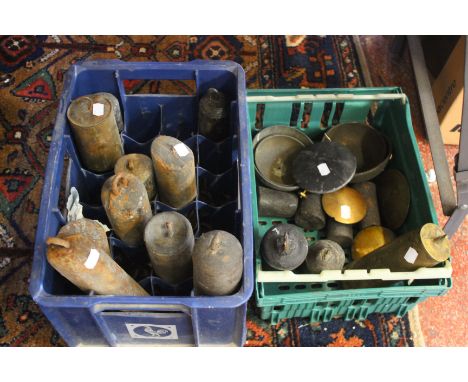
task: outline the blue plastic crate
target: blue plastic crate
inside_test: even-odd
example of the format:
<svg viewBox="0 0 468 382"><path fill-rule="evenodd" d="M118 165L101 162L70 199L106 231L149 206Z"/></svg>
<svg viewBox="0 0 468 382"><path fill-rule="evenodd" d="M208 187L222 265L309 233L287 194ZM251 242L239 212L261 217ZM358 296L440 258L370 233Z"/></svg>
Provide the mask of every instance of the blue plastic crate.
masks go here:
<svg viewBox="0 0 468 382"><path fill-rule="evenodd" d="M58 332L70 346L87 345L148 345L152 346L191 345L244 345L246 334L246 316L247 302L253 291L253 240L247 110L245 99L245 78L243 68L234 62L193 61L188 63L123 62L115 60L87 61L71 67L66 76L50 149L41 203L30 286L31 295ZM55 236L65 221L61 205L67 193L63 191L59 202L60 189L76 187L80 194L84 216L107 223L106 215L100 201L100 189L103 183L113 173L95 174L83 168L74 145L66 115L70 101L80 96L98 92L113 93L119 100L124 120L122 136L125 152L149 154L152 140L159 134L170 135L182 140L195 152L198 195L196 200L178 211L187 216L192 222L196 236L211 229L222 229L233 233L241 241L244 252L244 268L241 286L234 295L219 297L194 296L190 286L184 295L171 296L163 295L140 297L86 295L81 292L51 267L47 262L45 240L50 236ZM211 86L225 93L230 103L230 137L219 143L215 143L197 133L198 100ZM196 95L125 94L123 80L195 80ZM111 233L109 239L111 250L129 252L136 258L144 256L144 248L128 248ZM153 276L137 281L150 290L159 288L158 279ZM152 201L153 212L174 209L158 201Z"/></svg>

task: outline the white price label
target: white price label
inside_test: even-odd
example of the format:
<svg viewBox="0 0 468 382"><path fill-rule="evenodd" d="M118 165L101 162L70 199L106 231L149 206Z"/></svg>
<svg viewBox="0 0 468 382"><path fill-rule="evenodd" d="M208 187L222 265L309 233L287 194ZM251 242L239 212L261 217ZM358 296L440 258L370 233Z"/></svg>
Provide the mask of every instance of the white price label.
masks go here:
<svg viewBox="0 0 468 382"><path fill-rule="evenodd" d="M404 257L405 260L409 263L414 264L418 256L418 252L414 249L415 248L409 247Z"/></svg>
<svg viewBox="0 0 468 382"><path fill-rule="evenodd" d="M99 251L93 248L90 251L90 252L86 261L85 260L84 266L88 269L94 269L99 259L100 255Z"/></svg>
<svg viewBox="0 0 468 382"><path fill-rule="evenodd" d="M179 156L183 157L189 154L189 150L187 146L183 143L179 143L174 146L174 148Z"/></svg>
<svg viewBox="0 0 468 382"><path fill-rule="evenodd" d="M325 176L329 175L331 171L326 163L320 163L317 167L317 168L319 171L321 176Z"/></svg>
<svg viewBox="0 0 468 382"><path fill-rule="evenodd" d="M94 116L103 116L104 114L104 104L98 103L93 103L93 110L92 112Z"/></svg>
<svg viewBox="0 0 468 382"><path fill-rule="evenodd" d="M345 219L349 219L351 216L351 210L350 206L346 205L342 205L340 208L340 212L341 218Z"/></svg>

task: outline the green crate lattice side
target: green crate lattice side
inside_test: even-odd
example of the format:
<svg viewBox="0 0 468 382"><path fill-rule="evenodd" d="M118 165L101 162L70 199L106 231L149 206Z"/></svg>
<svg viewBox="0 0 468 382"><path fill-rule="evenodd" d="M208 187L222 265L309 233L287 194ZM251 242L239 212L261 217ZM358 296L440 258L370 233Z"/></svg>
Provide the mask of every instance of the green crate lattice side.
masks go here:
<svg viewBox="0 0 468 382"><path fill-rule="evenodd" d="M373 125L389 137L392 142L394 155L388 167L397 168L407 175L411 191L411 203L407 221L396 233L399 234L415 228L424 223L429 222L437 223L437 216L430 194L412 125L409 104L400 100L364 101L356 100L308 101L267 102L263 110L263 127L281 124L291 126L291 114L297 117L293 127L316 139L334 123L337 104L342 104L339 123L354 122L365 122L372 107L376 111L373 117ZM275 324L282 318L307 317L312 321L328 321L336 317L343 317L347 319L363 319L372 313L394 313L400 317L420 302L431 296L439 296L445 294L452 286L452 279L440 279L435 282L430 280L420 280L416 284L377 288L367 288L351 290L336 289L336 283L264 283L256 282L256 300L261 318ZM377 88L301 90L248 90L248 96L285 96L325 94L351 94L356 95L403 94L399 87ZM258 217L256 182L253 157L251 159L251 167L256 270L260 268L262 263L259 249L261 239L268 229L276 222L285 223L287 219ZM252 138L258 130L256 126L257 103L248 102L250 130L250 154L253 155ZM307 127L300 127L305 108L310 110L310 120ZM317 240L320 234L315 231L304 232L309 241ZM327 118L323 118L326 109Z"/></svg>

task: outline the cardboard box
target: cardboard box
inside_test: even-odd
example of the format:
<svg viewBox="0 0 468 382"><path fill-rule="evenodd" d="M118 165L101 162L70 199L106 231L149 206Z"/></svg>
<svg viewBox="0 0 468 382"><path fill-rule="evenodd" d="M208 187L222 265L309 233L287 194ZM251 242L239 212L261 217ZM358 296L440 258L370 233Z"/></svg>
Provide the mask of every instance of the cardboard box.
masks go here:
<svg viewBox="0 0 468 382"><path fill-rule="evenodd" d="M462 116L464 85L465 45L465 37L459 39L443 68L432 84L432 89L441 129L443 141L446 144L458 145L460 138L460 132Z"/></svg>

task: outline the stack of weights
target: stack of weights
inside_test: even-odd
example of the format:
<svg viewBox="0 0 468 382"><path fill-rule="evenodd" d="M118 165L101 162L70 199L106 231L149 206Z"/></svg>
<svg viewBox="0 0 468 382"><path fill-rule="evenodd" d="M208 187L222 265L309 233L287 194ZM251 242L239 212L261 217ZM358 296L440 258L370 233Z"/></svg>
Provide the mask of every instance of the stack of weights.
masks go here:
<svg viewBox="0 0 468 382"><path fill-rule="evenodd" d="M446 260L449 255L449 244L441 229L433 224L427 224L395 239L394 231L404 224L410 204L408 182L401 172L394 169L385 170L391 158L391 144L385 136L369 125L357 123L335 125L326 132L320 142L313 143L309 137L296 129L285 126L275 126L264 128L254 136L253 143L256 174L261 184L257 190L259 219L268 218L273 224L263 237L260 248L264 270L287 270L299 273L319 273L325 270L388 268L392 271L410 271L423 266L430 267ZM343 287L350 288L377 286L383 283L372 281L343 282Z"/></svg>
<svg viewBox="0 0 468 382"><path fill-rule="evenodd" d="M153 284L146 290L128 274L133 269L124 269L114 260L103 225L97 221L82 218L68 223L60 229L56 237L47 238L47 257L50 264L61 274L84 292L100 294L138 296L157 294L161 290L178 293L180 285L191 285L182 292L189 295L192 289L196 295L218 296L236 293L243 275L243 249L238 239L227 231L215 230L203 233L196 240L190 221L180 212L197 197L195 158L192 149L174 137L159 135L152 142L150 156L134 153L125 155L120 136L123 126L119 103L113 95L108 93L98 93L77 98L70 105L67 113L76 146L82 162L88 170L102 174L114 169L114 174L105 181L101 190L101 200L113 232L113 241L118 242L121 249L128 249L124 256L131 257L136 252L145 250L145 264L151 264L157 285L164 287L155 291ZM228 116L224 94L215 89L209 89L201 99L198 122L200 131L214 141L224 139L229 133ZM152 203L157 199L172 211L157 211L153 217ZM136 264L130 261L125 264Z"/></svg>

